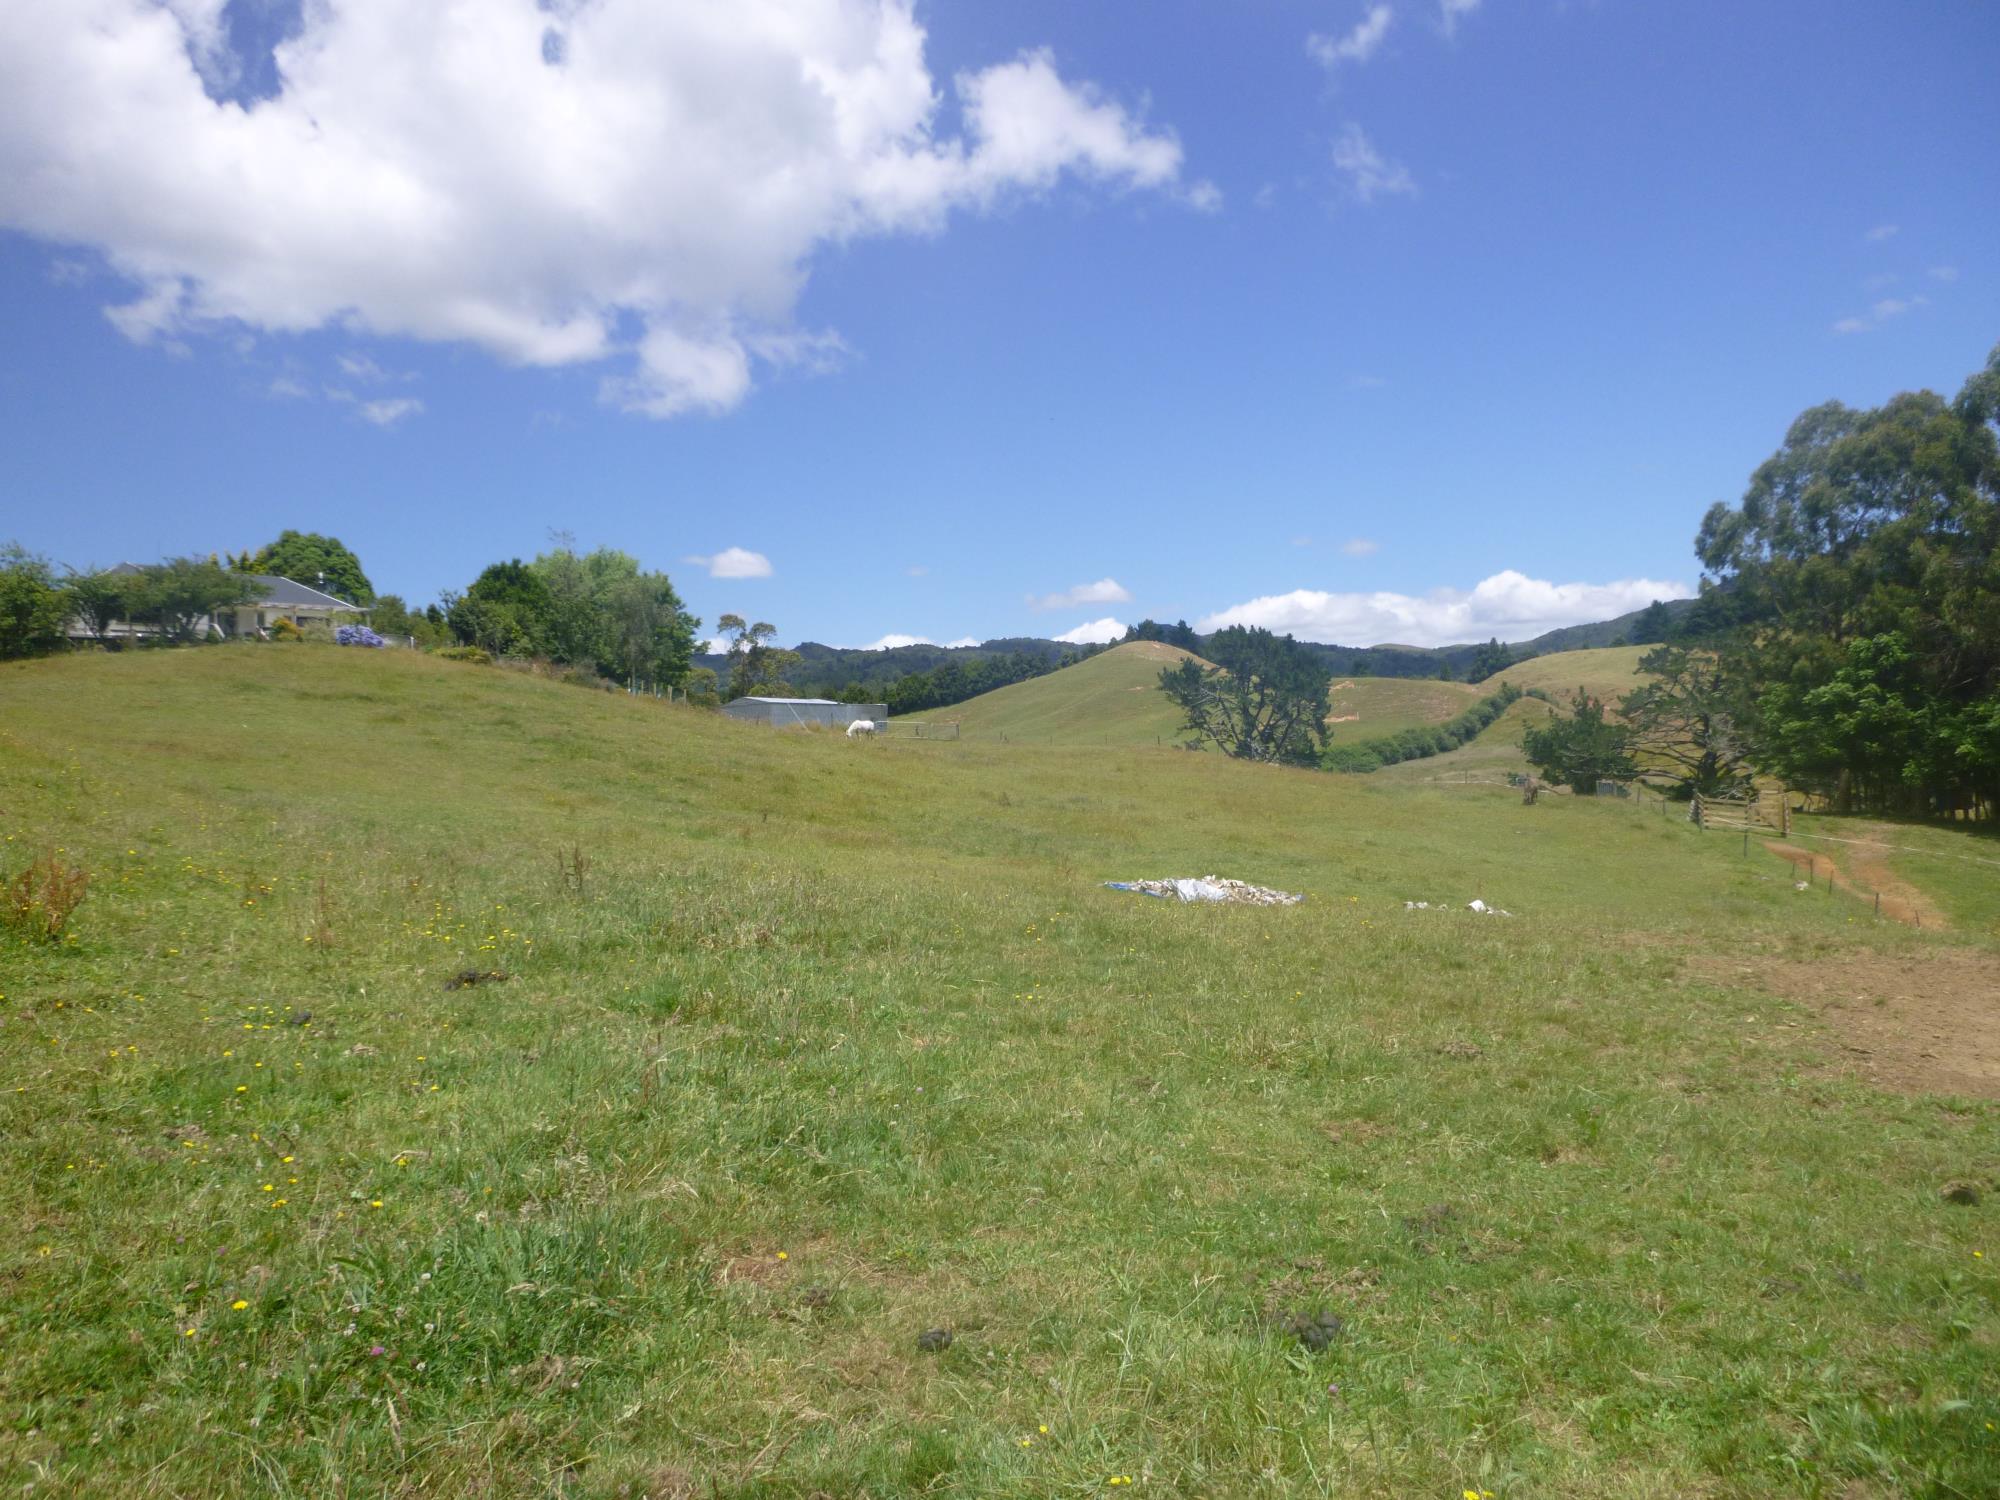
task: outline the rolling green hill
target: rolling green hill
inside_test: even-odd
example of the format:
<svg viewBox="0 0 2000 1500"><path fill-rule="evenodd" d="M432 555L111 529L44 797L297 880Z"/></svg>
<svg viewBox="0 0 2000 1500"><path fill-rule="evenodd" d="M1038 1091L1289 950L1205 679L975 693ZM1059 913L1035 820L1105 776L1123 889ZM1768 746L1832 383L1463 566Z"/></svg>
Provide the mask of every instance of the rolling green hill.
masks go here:
<svg viewBox="0 0 2000 1500"><path fill-rule="evenodd" d="M1648 646L1623 646L1558 652L1514 664L1480 686L1489 692L1505 680L1523 688L1540 688L1554 695L1570 695L1580 686L1615 706L1615 699L1639 685L1642 678L1637 669L1639 659L1655 648Z"/></svg>
<svg viewBox="0 0 2000 1500"><path fill-rule="evenodd" d="M996 1496L1195 1496L1989 1494L2000 1385L1996 1251L1986 1182L2000 1151L1980 916L2000 908L2000 873L1960 858L1897 866L1911 883L1951 870L1953 934L1875 922L1864 900L1796 887L1782 860L1629 808L1108 747L844 740L402 652L249 644L0 663L0 891L41 858L86 872L89 890L57 942L0 924L0 1340L0 1467L40 1494L107 1495ZM1214 872L1304 893L1293 908L1186 906L1105 890L1103 880ZM1938 853L1989 854L1988 841L1937 828Z"/></svg>
<svg viewBox="0 0 2000 1500"><path fill-rule="evenodd" d="M1001 740L1011 743L1133 745L1177 744L1182 715L1158 689L1159 671L1189 657L1187 652L1160 642L1133 642L1117 646L1053 673L1011 685L952 706L916 715L926 721L959 722L962 737Z"/></svg>
<svg viewBox="0 0 2000 1500"><path fill-rule="evenodd" d="M1189 654L1159 642L1132 642L1113 648L1060 671L991 692L950 707L915 716L930 721L958 721L965 738L1004 738L1010 743L1075 744L1147 746L1180 742L1181 714L1158 690L1158 673ZM1417 679L1365 678L1338 681L1331 696L1331 727L1335 740L1365 738L1417 725L1444 722L1481 696L1474 685Z"/></svg>
<svg viewBox="0 0 2000 1500"><path fill-rule="evenodd" d="M1337 680L1331 694L1329 724L1334 742L1362 740L1390 734L1402 729L1442 723L1465 711L1483 695L1473 684L1426 679L1362 678Z"/></svg>

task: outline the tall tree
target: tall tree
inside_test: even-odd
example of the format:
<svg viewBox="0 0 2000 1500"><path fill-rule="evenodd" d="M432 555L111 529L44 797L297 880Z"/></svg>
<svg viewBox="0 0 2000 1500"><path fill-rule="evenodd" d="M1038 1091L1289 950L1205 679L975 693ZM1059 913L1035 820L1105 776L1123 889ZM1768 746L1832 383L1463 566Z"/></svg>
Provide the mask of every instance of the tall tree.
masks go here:
<svg viewBox="0 0 2000 1500"><path fill-rule="evenodd" d="M518 559L489 565L462 596L451 596L446 618L455 638L497 654L517 655L542 651L550 608L549 592L539 575Z"/></svg>
<svg viewBox="0 0 2000 1500"><path fill-rule="evenodd" d="M1830 791L1841 808L1860 802L1907 811L2000 801L2000 765L1972 726L2000 690L2000 351L1951 403L1932 392L1905 393L1870 411L1829 403L1802 414L1775 455L1757 470L1739 506L1713 506L1702 524L1696 550L1708 572L1701 614L1720 629L1724 670L1741 686L1746 728L1761 762Z"/></svg>
<svg viewBox="0 0 2000 1500"><path fill-rule="evenodd" d="M729 682L726 696L730 701L746 696L795 696L783 675L802 661L798 653L774 647L770 643L776 632L776 627L766 622L747 623L740 615L725 613L719 618L718 627L728 639Z"/></svg>
<svg viewBox="0 0 2000 1500"><path fill-rule="evenodd" d="M1320 657L1288 636L1280 637L1260 627L1229 627L1208 638L1209 666L1190 658L1160 672L1160 689L1183 711L1183 728L1233 756L1262 762L1311 763L1326 743L1331 677Z"/></svg>
<svg viewBox="0 0 2000 1500"><path fill-rule="evenodd" d="M1619 713L1628 727L1627 748L1649 767L1670 773L1688 793L1708 796L1742 787L1749 778L1748 744L1737 726L1741 713L1740 693L1724 671L1720 658L1711 650L1663 644L1641 658L1638 667L1648 680L1620 700Z"/></svg>
<svg viewBox="0 0 2000 1500"><path fill-rule="evenodd" d="M251 559L246 571L282 576L357 604L368 605L375 595L357 556L335 537L287 529L274 541L265 545Z"/></svg>

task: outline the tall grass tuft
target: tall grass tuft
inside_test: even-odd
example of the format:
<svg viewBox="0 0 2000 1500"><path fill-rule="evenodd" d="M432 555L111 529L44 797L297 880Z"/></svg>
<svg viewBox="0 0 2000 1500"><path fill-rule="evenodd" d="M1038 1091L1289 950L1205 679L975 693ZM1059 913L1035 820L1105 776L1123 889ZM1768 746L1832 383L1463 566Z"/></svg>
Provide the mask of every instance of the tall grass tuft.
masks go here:
<svg viewBox="0 0 2000 1500"><path fill-rule="evenodd" d="M68 865L53 852L34 860L4 885L4 897L0 899L0 922L29 940L59 942L71 916L87 894L89 875L80 867Z"/></svg>

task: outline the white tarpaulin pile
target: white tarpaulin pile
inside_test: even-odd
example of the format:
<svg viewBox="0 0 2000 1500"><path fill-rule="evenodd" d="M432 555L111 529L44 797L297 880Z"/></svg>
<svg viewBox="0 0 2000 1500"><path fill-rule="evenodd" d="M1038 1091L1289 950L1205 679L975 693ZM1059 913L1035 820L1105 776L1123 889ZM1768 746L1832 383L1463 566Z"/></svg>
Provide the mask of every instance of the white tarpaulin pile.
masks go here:
<svg viewBox="0 0 2000 1500"><path fill-rule="evenodd" d="M1478 914L1511 917L1513 913L1490 906L1482 900L1475 899L1467 904L1465 909ZM1431 910L1446 911L1454 909L1450 903L1441 901L1436 903L1425 901L1405 900L1405 910Z"/></svg>
<svg viewBox="0 0 2000 1500"><path fill-rule="evenodd" d="M1106 883L1109 888L1190 902L1206 902L1271 906L1286 906L1298 904L1304 899L1303 895L1258 886L1232 879L1211 875L1202 877Z"/></svg>

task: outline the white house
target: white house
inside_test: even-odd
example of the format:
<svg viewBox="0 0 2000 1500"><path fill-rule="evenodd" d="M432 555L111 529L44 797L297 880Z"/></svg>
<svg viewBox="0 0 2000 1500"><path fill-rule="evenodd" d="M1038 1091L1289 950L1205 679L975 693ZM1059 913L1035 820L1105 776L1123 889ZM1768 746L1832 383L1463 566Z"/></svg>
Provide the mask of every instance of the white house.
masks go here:
<svg viewBox="0 0 2000 1500"><path fill-rule="evenodd" d="M363 617L365 608L313 587L276 575L244 574L260 588L254 602L225 609L218 616L198 621L197 635L219 634L226 637L263 635L282 618L303 629L311 623L330 628L334 625ZM113 621L106 630L105 639L119 641L146 639L160 634L159 627L149 622ZM98 639L81 618L69 621L66 634L75 641ZM144 570L135 564L121 563L109 572L136 576Z"/></svg>

